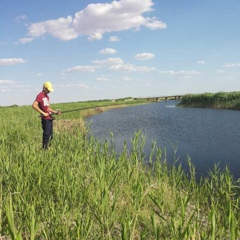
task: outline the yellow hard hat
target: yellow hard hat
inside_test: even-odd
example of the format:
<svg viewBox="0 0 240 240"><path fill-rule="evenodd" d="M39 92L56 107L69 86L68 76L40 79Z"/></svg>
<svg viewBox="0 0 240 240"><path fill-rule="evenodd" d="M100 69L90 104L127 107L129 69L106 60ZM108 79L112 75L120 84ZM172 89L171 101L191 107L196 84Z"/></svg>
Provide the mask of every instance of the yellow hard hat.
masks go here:
<svg viewBox="0 0 240 240"><path fill-rule="evenodd" d="M51 92L55 91L54 90L52 86L51 82L45 82L43 85L43 87L47 89Z"/></svg>

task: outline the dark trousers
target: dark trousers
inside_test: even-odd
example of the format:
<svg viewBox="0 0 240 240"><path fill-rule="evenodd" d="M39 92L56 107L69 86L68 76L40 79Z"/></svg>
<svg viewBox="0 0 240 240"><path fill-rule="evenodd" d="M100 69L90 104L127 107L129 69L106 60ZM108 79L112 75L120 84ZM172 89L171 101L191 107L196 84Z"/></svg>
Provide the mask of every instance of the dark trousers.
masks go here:
<svg viewBox="0 0 240 240"><path fill-rule="evenodd" d="M53 139L53 120L48 120L42 119L42 128L43 132L42 147L43 149L47 149L49 145L50 140Z"/></svg>

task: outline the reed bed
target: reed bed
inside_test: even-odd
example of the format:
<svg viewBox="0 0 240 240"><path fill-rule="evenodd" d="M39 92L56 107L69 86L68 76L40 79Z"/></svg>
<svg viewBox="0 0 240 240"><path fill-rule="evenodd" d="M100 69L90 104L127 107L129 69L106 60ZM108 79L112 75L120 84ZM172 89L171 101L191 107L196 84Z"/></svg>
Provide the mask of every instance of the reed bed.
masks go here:
<svg viewBox="0 0 240 240"><path fill-rule="evenodd" d="M0 239L44 239L48 240L59 239L67 240L78 239L120 239L125 240L150 239L222 239L240 239L240 222L239 181L234 180L227 168L224 172L220 172L217 166L209 173L209 177L196 181L194 167L188 158L189 171L187 175L180 166L168 165L168 160L162 150L153 141L151 157L145 159L144 151L145 137L138 131L132 140L131 150L125 146L121 153L116 153L114 149L114 143L103 143L99 142L88 134L87 127L83 130L82 123L79 119L85 115L81 112L71 113L71 123L65 128L61 128L61 123L68 121L68 114L61 116L55 123L58 128L50 149L46 151L41 150L41 125L36 113L28 106L14 108L0 108L1 123L0 152L1 159L0 164ZM58 106L64 108L64 104Z"/></svg>
<svg viewBox="0 0 240 240"><path fill-rule="evenodd" d="M183 96L179 104L178 103L179 106L190 107L212 108L229 109L236 110L240 110L240 94L239 90L234 92L221 92L213 93L193 94L187 94Z"/></svg>

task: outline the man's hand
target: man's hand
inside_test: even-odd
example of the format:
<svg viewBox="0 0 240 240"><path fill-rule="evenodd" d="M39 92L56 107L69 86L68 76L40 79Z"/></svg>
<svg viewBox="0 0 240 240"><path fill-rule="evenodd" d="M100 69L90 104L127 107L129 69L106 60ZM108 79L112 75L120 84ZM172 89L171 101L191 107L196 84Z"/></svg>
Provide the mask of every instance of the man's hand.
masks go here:
<svg viewBox="0 0 240 240"><path fill-rule="evenodd" d="M55 114L57 115L61 115L61 111L59 110L57 110Z"/></svg>

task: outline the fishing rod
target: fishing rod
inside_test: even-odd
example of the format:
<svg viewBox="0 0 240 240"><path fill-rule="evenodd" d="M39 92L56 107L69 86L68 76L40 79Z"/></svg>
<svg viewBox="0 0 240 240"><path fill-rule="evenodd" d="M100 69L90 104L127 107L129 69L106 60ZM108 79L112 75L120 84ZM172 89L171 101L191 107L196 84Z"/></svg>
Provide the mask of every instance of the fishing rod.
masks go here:
<svg viewBox="0 0 240 240"><path fill-rule="evenodd" d="M104 106L99 106L87 107L75 109L74 109L69 110L61 111L58 109L56 110L62 113L61 114L72 112L83 110L92 109L96 108L95 109L102 107L107 107L112 106L114 105L102 105ZM50 116L57 115L59 114L56 113L53 113L49 114ZM39 117L43 117L42 113L41 115L37 116Z"/></svg>

